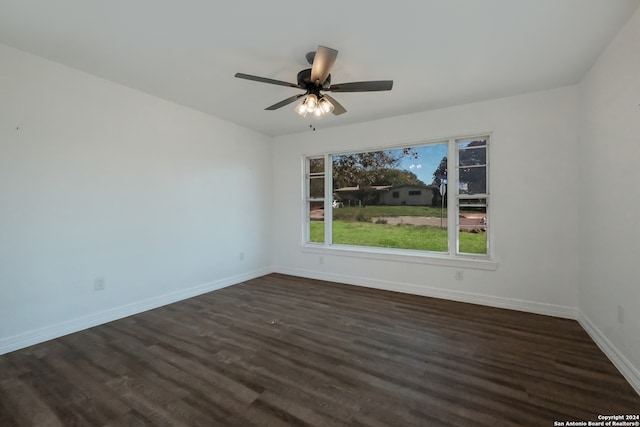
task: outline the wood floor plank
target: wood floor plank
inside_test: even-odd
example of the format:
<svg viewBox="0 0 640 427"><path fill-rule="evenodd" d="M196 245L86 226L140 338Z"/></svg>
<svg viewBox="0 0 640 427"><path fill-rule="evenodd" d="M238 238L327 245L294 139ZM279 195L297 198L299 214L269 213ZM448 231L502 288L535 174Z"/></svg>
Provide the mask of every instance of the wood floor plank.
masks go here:
<svg viewBox="0 0 640 427"><path fill-rule="evenodd" d="M0 382L0 388L3 396L7 399L3 405L3 410L9 410L8 414L3 414L3 417L9 416L19 424L38 426L39 425L45 425L54 427L63 425L53 409L51 403L47 401L47 396L41 396L32 388L17 378L11 378Z"/></svg>
<svg viewBox="0 0 640 427"><path fill-rule="evenodd" d="M639 414L640 398L576 321L276 274L266 276L0 356L0 426L54 425L133 426L439 426L553 425L553 421L596 421L599 414Z"/></svg>

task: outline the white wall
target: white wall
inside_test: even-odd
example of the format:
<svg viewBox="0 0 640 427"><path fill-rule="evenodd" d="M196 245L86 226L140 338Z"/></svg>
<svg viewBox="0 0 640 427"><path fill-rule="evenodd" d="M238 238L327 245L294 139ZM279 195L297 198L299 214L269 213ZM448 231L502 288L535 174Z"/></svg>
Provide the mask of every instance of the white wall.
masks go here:
<svg viewBox="0 0 640 427"><path fill-rule="evenodd" d="M274 262L276 271L366 285L571 317L575 317L577 302L577 184L577 86L381 120L374 122L324 130L320 121L317 130L274 138L274 201L278 208L274 216ZM325 255L320 266L319 255L302 251L301 168L303 155L376 147L392 144L412 144L418 141L486 132L493 132L491 151L491 203L495 258L499 264L496 271L466 270L463 281L455 281L455 268L407 262Z"/></svg>
<svg viewBox="0 0 640 427"><path fill-rule="evenodd" d="M270 233L269 193L271 185L270 138L235 125L0 45L0 252L0 353L48 338L268 272ZM94 292L94 278L105 277L106 290Z"/></svg>
<svg viewBox="0 0 640 427"><path fill-rule="evenodd" d="M618 353L608 355L622 368L640 393L640 233L640 54L640 9L628 22L581 83L579 153L580 169L580 248L579 305L585 324L596 332L604 344L612 346ZM618 306L623 310L623 324L618 321Z"/></svg>

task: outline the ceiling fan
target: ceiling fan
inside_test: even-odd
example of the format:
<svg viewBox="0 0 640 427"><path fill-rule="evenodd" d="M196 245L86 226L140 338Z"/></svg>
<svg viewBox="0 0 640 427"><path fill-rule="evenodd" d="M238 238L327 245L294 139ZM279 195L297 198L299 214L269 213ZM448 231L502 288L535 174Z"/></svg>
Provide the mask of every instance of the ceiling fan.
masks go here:
<svg viewBox="0 0 640 427"><path fill-rule="evenodd" d="M369 81L331 84L331 76L330 72L335 62L338 51L324 46L318 46L317 51L307 53L306 58L312 67L301 71L297 75L297 84L273 79L240 73L236 73L234 77L260 82L302 89L305 93L292 96L266 108L265 110L276 110L304 97L295 110L302 116L309 114L319 117L329 113L340 115L346 112L345 108L332 97L320 92L363 92L392 90L393 80Z"/></svg>

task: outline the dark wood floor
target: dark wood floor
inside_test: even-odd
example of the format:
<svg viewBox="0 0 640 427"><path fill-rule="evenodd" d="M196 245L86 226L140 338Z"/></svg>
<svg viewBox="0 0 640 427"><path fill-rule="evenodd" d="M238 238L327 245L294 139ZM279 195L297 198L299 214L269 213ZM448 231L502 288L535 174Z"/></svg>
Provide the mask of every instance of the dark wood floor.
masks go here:
<svg viewBox="0 0 640 427"><path fill-rule="evenodd" d="M554 421L595 420L599 414L635 414L640 412L640 398L575 321L273 274L225 289L0 356L0 426L200 425L205 426L357 425L378 426L486 426L517 425L552 426Z"/></svg>

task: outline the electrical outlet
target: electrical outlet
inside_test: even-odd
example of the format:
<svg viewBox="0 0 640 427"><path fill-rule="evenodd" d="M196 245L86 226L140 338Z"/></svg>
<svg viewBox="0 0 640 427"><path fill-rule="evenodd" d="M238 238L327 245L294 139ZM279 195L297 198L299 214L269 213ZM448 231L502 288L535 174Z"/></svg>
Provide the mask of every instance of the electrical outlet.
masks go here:
<svg viewBox="0 0 640 427"><path fill-rule="evenodd" d="M99 291L104 290L106 286L106 282L105 278L101 277L99 277L94 279L94 289L95 291Z"/></svg>
<svg viewBox="0 0 640 427"><path fill-rule="evenodd" d="M617 319L620 324L624 324L624 308L620 305L618 305L617 308Z"/></svg>
<svg viewBox="0 0 640 427"><path fill-rule="evenodd" d="M319 259L319 264L322 265L324 264L324 260L323 256L320 256Z"/></svg>
<svg viewBox="0 0 640 427"><path fill-rule="evenodd" d="M462 281L464 278L464 272L461 270L456 270L455 275L455 279L459 281Z"/></svg>
<svg viewBox="0 0 640 427"><path fill-rule="evenodd" d="M240 252L239 255L239 260L242 260L240 261L244 260L245 256L244 252Z"/></svg>

